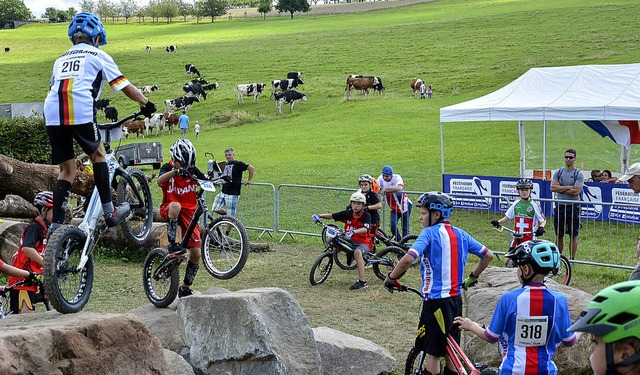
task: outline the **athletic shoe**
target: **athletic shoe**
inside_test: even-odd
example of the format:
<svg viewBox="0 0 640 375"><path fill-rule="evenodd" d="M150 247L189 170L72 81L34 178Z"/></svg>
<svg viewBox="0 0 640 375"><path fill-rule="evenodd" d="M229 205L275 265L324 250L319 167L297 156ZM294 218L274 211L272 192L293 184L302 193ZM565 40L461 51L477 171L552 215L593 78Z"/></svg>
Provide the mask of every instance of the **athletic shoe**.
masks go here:
<svg viewBox="0 0 640 375"><path fill-rule="evenodd" d="M355 290L365 288L369 287L366 281L361 281L359 280L348 289L353 290Z"/></svg>
<svg viewBox="0 0 640 375"><path fill-rule="evenodd" d="M170 243L167 248L169 254L170 253L177 253L182 252L184 251L180 245L181 244L174 243Z"/></svg>
<svg viewBox="0 0 640 375"><path fill-rule="evenodd" d="M180 287L178 291L178 297L180 298L190 296L194 294L193 290L189 287L181 286Z"/></svg>
<svg viewBox="0 0 640 375"><path fill-rule="evenodd" d="M117 225L126 217L130 214L130 206L128 202L124 202L124 203L116 208L113 213L109 215L105 215L105 221L108 227L113 227Z"/></svg>

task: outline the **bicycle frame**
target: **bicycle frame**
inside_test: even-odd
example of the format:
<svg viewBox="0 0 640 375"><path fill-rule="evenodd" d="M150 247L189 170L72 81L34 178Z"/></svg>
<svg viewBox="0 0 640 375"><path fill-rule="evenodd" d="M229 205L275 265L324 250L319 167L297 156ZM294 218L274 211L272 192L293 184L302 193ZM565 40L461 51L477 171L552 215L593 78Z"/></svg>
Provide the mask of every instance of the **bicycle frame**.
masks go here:
<svg viewBox="0 0 640 375"><path fill-rule="evenodd" d="M190 177L199 182L200 189L197 193L197 206L192 218L187 229L184 234L180 244L181 247L186 249L191 236L197 225L199 225L200 217L203 217L205 230L208 230L209 221L213 221L213 217L209 211L207 205L205 198L203 196L205 192L209 192L213 193L216 191L214 182L206 180L199 180L192 176Z"/></svg>

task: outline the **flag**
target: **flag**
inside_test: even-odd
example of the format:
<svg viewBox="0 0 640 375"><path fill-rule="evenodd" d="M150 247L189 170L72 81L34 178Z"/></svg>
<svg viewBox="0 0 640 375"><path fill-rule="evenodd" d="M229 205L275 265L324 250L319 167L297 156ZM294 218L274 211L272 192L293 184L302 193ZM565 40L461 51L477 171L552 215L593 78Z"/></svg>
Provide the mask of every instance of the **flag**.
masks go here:
<svg viewBox="0 0 640 375"><path fill-rule="evenodd" d="M629 148L631 144L640 144L640 130L638 121L629 121L620 120L616 121L582 121L589 127L603 137L608 137L618 144Z"/></svg>

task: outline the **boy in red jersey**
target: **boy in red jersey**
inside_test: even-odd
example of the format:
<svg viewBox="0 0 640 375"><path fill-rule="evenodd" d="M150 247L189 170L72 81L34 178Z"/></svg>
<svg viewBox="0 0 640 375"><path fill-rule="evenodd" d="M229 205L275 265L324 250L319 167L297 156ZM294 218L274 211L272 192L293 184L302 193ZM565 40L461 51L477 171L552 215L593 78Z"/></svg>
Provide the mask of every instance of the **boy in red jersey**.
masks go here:
<svg viewBox="0 0 640 375"><path fill-rule="evenodd" d="M198 183L190 177L186 170L198 179L208 179L195 165L196 159L196 151L192 143L186 139L179 139L170 147L171 161L161 167L157 182L163 192L163 199L160 209L161 216L167 223L167 233L169 244L168 248L169 252L181 251L180 247L176 242L176 231L179 224L183 235L187 229L197 206L196 190ZM199 227L196 226L187 245L189 249L189 259L183 283L178 292L179 298L194 294L191 288L198 270L201 257L201 241Z"/></svg>
<svg viewBox="0 0 640 375"><path fill-rule="evenodd" d="M368 287L365 277L365 262L363 256L369 252L372 246L372 239L370 235L371 217L369 213L364 210L366 202L366 198L361 192L356 192L351 195L350 202L350 209L332 214L316 214L312 215L312 221L318 222L322 219L331 219L345 223L344 236L354 249L354 254L358 271L359 280L349 288L351 290L359 289Z"/></svg>

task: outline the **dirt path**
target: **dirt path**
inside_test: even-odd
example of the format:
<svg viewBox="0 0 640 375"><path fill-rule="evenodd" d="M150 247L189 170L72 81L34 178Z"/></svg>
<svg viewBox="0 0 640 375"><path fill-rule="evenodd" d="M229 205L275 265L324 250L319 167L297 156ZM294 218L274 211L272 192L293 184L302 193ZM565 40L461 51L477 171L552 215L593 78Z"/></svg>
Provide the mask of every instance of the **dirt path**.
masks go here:
<svg viewBox="0 0 640 375"><path fill-rule="evenodd" d="M338 14L355 13L370 11L374 10L392 8L405 6L434 1L435 0L399 0L395 1L382 1L354 3L326 4L322 4L312 5L310 11L306 13L294 13L294 17ZM234 18L251 17L257 17L262 15L257 12L257 8L240 8L238 9L230 9L227 14ZM268 13L266 17L283 16L289 16L289 13L280 13L275 9Z"/></svg>

